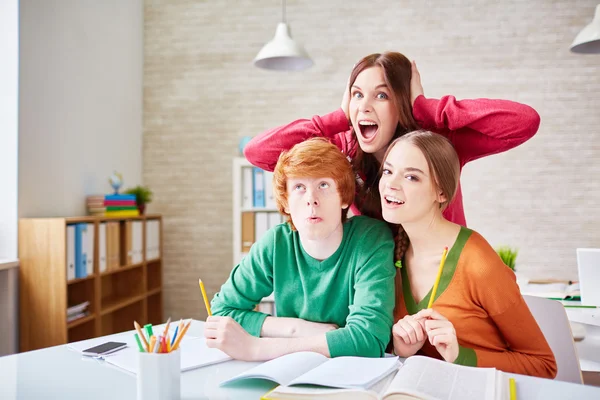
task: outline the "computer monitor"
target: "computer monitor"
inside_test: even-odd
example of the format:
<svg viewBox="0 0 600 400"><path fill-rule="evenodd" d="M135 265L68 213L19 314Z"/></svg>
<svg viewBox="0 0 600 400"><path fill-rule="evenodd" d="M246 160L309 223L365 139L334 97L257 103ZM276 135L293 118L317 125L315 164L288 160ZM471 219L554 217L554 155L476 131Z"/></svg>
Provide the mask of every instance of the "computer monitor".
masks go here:
<svg viewBox="0 0 600 400"><path fill-rule="evenodd" d="M600 306L600 248L576 248L577 257L577 261L579 278L582 304L587 305L593 305Z"/></svg>

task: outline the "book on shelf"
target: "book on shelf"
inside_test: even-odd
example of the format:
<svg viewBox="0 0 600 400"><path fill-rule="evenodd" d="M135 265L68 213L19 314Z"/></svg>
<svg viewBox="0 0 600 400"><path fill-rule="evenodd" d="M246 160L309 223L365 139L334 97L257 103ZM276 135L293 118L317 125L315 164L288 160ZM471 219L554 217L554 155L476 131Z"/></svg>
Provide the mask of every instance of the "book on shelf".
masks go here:
<svg viewBox="0 0 600 400"><path fill-rule="evenodd" d="M72 315L68 315L67 318L67 323L69 323L79 319L87 316L90 315L89 312L85 311L86 312L77 313Z"/></svg>
<svg viewBox="0 0 600 400"><path fill-rule="evenodd" d="M89 301L86 301L81 303L67 308L67 314L68 316L73 315L84 312L86 310L90 303Z"/></svg>
<svg viewBox="0 0 600 400"><path fill-rule="evenodd" d="M329 358L319 353L313 352L296 352L266 362L221 383L223 385L246 379L266 379L284 386L298 385L302 384L327 386L341 388L367 389L397 369L400 363L397 357L379 358L345 357Z"/></svg>
<svg viewBox="0 0 600 400"><path fill-rule="evenodd" d="M423 356L413 356L405 360L397 370L388 374L368 388L360 387L354 388L332 389L324 387L282 385L265 394L261 399L266 400L317 399L338 400L431 400L435 399L444 400L494 400L507 399L509 395L509 381L506 374L493 368L482 368L462 366ZM366 367L360 364L340 365L336 375L330 376L321 381L321 386L331 386L339 380L347 380L357 373L356 368Z"/></svg>

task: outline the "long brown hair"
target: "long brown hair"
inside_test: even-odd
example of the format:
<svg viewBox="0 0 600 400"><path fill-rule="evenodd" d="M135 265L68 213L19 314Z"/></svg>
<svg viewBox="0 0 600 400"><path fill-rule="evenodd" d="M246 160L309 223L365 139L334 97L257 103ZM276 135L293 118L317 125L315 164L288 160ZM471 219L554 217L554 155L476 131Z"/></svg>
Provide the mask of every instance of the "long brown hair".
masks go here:
<svg viewBox="0 0 600 400"><path fill-rule="evenodd" d="M432 178L432 183L437 191L441 191L447 199L439 204L440 210L444 211L455 196L458 188L460 176L460 165L458 156L451 142L445 137L439 134L424 130L418 130L406 134L393 141L389 146L383 159L387 159L390 152L397 143L402 142L407 142L415 146L421 151L427 162ZM396 244L395 251L395 259L402 261L409 244L409 238L401 225L390 224L394 232L396 232L395 239Z"/></svg>
<svg viewBox="0 0 600 400"><path fill-rule="evenodd" d="M366 69L373 67L381 67L383 72L385 82L392 94L392 99L398 111L398 124L393 139L420 128L413 117L410 96L411 63L403 54L396 52L386 52L368 55L359 61L353 68L349 81L349 89L352 87L358 75ZM352 162L355 172L362 173L361 179L363 183L359 181L358 190L355 202L359 210L365 215L381 219L381 207L378 183L380 164L373 154L363 152L359 145L357 145L357 152Z"/></svg>

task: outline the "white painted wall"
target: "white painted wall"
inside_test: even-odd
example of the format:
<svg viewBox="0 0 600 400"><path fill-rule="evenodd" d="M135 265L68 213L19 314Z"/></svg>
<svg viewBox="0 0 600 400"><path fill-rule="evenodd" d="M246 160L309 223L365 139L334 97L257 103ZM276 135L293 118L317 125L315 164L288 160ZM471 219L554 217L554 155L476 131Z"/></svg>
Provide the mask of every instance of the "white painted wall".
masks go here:
<svg viewBox="0 0 600 400"><path fill-rule="evenodd" d="M18 8L18 0L1 0L0 5L0 259L14 259L17 255L17 183L18 103Z"/></svg>
<svg viewBox="0 0 600 400"><path fill-rule="evenodd" d="M19 169L18 188L20 217L76 216L86 214L85 195L109 193L108 177L115 169L123 174L126 187L141 183L142 171L143 15L143 0L43 0L20 0L19 133Z"/></svg>

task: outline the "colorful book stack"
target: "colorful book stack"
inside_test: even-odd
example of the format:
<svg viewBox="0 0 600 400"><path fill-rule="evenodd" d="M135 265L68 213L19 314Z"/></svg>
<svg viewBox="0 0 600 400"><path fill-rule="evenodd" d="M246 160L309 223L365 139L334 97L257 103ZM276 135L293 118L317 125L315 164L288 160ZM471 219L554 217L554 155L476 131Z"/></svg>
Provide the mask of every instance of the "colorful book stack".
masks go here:
<svg viewBox="0 0 600 400"><path fill-rule="evenodd" d="M106 207L105 216L110 217L130 217L139 216L139 212L136 203L136 195L115 194L117 195L104 195L104 206Z"/></svg>
<svg viewBox="0 0 600 400"><path fill-rule="evenodd" d="M86 197L86 202L89 215L95 215L104 216L105 212L106 212L106 208L104 204L104 195L91 195Z"/></svg>

